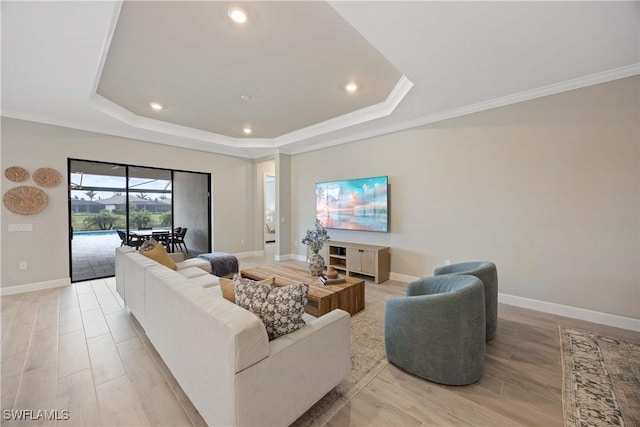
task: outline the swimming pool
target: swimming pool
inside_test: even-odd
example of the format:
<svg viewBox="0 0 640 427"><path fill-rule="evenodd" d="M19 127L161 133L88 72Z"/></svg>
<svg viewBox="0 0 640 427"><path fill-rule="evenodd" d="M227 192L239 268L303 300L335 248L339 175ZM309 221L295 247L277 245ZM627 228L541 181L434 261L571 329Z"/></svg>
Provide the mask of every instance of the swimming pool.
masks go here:
<svg viewBox="0 0 640 427"><path fill-rule="evenodd" d="M96 230L92 231L75 231L73 232L74 236L77 235L106 235L117 234L117 230Z"/></svg>

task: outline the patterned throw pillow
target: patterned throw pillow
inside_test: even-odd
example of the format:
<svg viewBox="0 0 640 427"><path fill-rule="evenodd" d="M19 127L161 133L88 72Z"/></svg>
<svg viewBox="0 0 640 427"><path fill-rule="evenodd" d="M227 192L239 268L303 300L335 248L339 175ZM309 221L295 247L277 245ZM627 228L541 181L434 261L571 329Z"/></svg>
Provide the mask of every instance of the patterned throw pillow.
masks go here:
<svg viewBox="0 0 640 427"><path fill-rule="evenodd" d="M139 248L139 252L141 253L149 251L153 249L159 244L155 239L151 238L147 239L149 240L145 240Z"/></svg>
<svg viewBox="0 0 640 427"><path fill-rule="evenodd" d="M236 303L234 288L234 280L220 277L219 281L221 292L223 297L233 303ZM259 281L259 283L267 284L275 287L275 277L272 277ZM233 276L235 280L237 274Z"/></svg>
<svg viewBox="0 0 640 427"><path fill-rule="evenodd" d="M270 341L301 328L306 324L302 318L308 302L308 285L300 284L276 287L237 276L234 276L234 287L236 304L256 314L264 322Z"/></svg>

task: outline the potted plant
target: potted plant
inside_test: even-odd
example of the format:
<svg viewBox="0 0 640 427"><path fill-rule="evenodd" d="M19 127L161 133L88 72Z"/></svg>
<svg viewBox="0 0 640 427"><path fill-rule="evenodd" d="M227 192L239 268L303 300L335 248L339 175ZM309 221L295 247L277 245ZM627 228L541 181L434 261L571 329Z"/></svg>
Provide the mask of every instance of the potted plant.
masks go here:
<svg viewBox="0 0 640 427"><path fill-rule="evenodd" d="M321 276L324 269L324 258L318 253L323 247L325 242L331 239L326 230L323 226L320 220L316 218L314 228L308 229L304 237L301 242L302 243L308 246L312 253L308 259L308 264L310 273L315 276Z"/></svg>

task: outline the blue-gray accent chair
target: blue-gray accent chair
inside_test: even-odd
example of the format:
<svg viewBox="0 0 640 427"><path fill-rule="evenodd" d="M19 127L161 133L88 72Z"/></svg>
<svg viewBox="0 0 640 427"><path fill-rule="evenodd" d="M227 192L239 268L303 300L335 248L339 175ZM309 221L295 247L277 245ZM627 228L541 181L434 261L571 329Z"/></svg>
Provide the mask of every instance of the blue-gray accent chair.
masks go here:
<svg viewBox="0 0 640 427"><path fill-rule="evenodd" d="M496 265L490 262L465 262L436 268L433 275L437 276L447 274L452 274L471 275L480 279L484 285L485 299L486 329L486 340L494 338L497 328L498 296L498 279Z"/></svg>
<svg viewBox="0 0 640 427"><path fill-rule="evenodd" d="M385 314L385 341L387 357L391 363L411 373L434 382L451 385L461 385L473 383L481 377L484 367L485 345L485 319L484 290L482 282L476 276L449 275L423 278L408 284L405 297L387 300Z"/></svg>

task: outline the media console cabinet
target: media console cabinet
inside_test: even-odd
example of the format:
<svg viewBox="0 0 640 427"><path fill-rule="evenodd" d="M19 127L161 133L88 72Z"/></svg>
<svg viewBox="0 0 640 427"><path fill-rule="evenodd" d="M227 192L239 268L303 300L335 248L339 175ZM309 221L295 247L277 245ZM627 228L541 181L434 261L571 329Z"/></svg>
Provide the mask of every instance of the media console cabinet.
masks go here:
<svg viewBox="0 0 640 427"><path fill-rule="evenodd" d="M336 241L330 241L328 247L328 265L333 267L338 270L343 272L348 276L352 273L360 274L374 277L375 283L380 283L389 279L390 262L389 259L389 247L371 245Z"/></svg>

